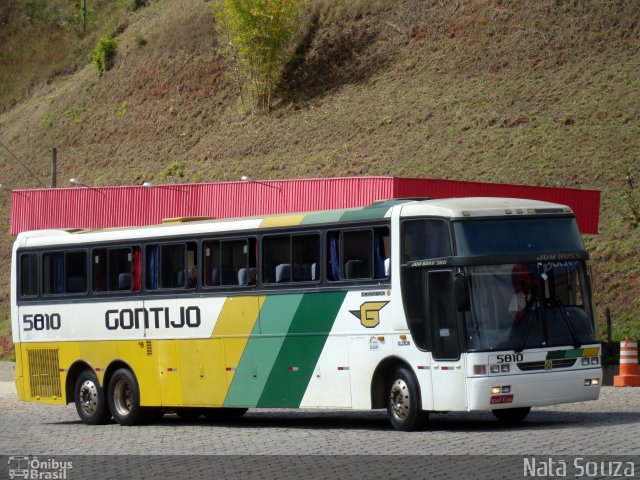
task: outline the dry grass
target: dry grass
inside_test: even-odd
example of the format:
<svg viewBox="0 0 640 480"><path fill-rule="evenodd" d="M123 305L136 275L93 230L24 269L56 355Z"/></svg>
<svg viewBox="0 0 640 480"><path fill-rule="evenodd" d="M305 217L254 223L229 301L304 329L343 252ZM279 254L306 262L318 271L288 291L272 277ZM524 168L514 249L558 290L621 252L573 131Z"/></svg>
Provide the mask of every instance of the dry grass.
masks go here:
<svg viewBox="0 0 640 480"><path fill-rule="evenodd" d="M200 0L173 2L163 0L129 17L129 27L122 33L115 68L99 79L89 65L75 73L35 89L30 97L0 117L0 136L43 178L48 175L49 147L58 145L60 178L76 176L91 184L139 184L144 180L205 181L232 180L249 173L256 178L374 175L417 176L602 189L601 235L586 238L592 253L597 307L611 306L618 335L640 336L639 233L622 220L621 195L627 166L640 175L640 26L640 3L633 1L558 2L554 1L455 1L344 2L317 0L310 4L309 19L318 19L303 32L297 59L286 72L278 108L269 118L242 115L236 88L215 45L210 8ZM35 186L13 162L3 160L0 169L1 182L28 187ZM167 176L171 164L183 166L183 177ZM4 236L0 250L7 251L11 239ZM6 270L0 280L7 285Z"/></svg>

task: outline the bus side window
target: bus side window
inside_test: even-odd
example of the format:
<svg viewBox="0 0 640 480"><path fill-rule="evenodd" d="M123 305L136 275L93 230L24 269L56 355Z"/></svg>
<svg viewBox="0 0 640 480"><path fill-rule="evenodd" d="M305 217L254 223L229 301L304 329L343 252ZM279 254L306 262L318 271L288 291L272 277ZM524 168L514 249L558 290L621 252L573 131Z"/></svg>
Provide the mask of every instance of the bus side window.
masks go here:
<svg viewBox="0 0 640 480"><path fill-rule="evenodd" d="M342 254L341 258L342 264L342 278L347 280L358 279L369 279L373 278L372 270L373 258L373 239L372 230L359 230L357 231L346 231L342 232L342 241L341 248Z"/></svg>
<svg viewBox="0 0 640 480"><path fill-rule="evenodd" d="M56 295L67 293L86 293L87 289L87 277L86 252L82 251L74 252L60 252L43 254L43 289L45 294Z"/></svg>
<svg viewBox="0 0 640 480"><path fill-rule="evenodd" d="M20 297L33 297L38 295L38 254L22 254L20 257Z"/></svg>
<svg viewBox="0 0 640 480"><path fill-rule="evenodd" d="M244 239L212 240L203 243L203 256L204 260L203 269L203 282L206 287L252 286L256 284L256 262L257 255L255 238L246 238Z"/></svg>
<svg viewBox="0 0 640 480"><path fill-rule="evenodd" d="M128 291L134 290L139 292L139 278L138 281L138 290L132 289L134 256L133 249L129 247L120 247L122 248L98 249L94 249L92 255L93 259L92 263L93 273L93 291L97 293L101 292ZM136 248L139 253L139 247L134 247Z"/></svg>
<svg viewBox="0 0 640 480"><path fill-rule="evenodd" d="M263 244L263 278L265 283L282 283L318 281L320 277L320 236L314 232L313 234L283 235L265 237Z"/></svg>
<svg viewBox="0 0 640 480"><path fill-rule="evenodd" d="M377 227L368 229L356 230L332 231L327 233L327 277L329 281L350 280L367 280L388 278L390 269L389 227Z"/></svg>

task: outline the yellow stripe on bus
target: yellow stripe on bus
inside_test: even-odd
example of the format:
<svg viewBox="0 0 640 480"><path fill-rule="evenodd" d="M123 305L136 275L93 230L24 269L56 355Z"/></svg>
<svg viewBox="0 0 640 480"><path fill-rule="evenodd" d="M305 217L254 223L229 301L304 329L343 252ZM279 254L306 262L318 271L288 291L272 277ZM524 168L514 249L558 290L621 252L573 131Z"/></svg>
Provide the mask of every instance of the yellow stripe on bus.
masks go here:
<svg viewBox="0 0 640 480"><path fill-rule="evenodd" d="M214 403L222 405L233 380L234 375L253 329L265 300L266 296L252 296L250 297L243 297L227 298L214 328L212 337L224 344L224 362L226 373L226 385L218 384L216 390L216 397Z"/></svg>
<svg viewBox="0 0 640 480"><path fill-rule="evenodd" d="M599 347L590 347L592 348L587 348L583 349L582 356L584 357L591 356L595 356L599 355L599 351L600 351Z"/></svg>
<svg viewBox="0 0 640 480"><path fill-rule="evenodd" d="M302 221L305 216L304 214L295 214L293 215L283 215L265 218L260 224L260 228L276 227L293 226L300 225Z"/></svg>

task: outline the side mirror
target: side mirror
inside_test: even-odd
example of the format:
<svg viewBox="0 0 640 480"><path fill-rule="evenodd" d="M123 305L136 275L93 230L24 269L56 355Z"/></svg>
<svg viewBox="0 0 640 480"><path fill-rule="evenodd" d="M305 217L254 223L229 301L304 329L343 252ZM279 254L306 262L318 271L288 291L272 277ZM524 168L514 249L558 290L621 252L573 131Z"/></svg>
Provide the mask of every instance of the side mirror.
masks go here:
<svg viewBox="0 0 640 480"><path fill-rule="evenodd" d="M454 282L454 287L456 303L456 307L458 312L465 312L470 310L470 297L469 278L465 275L461 273L457 273L455 277Z"/></svg>

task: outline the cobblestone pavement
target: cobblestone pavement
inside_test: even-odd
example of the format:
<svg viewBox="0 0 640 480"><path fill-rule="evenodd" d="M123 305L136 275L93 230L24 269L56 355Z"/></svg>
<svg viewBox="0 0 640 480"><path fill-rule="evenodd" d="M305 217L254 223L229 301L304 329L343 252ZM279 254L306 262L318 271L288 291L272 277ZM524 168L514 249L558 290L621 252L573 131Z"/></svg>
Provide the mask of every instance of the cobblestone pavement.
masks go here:
<svg viewBox="0 0 640 480"><path fill-rule="evenodd" d="M13 393L0 396L0 455L119 455L123 454L146 455L249 455L426 455L637 455L640 450L640 388L623 388L603 387L599 401L533 409L528 418L519 426L504 426L497 422L491 413L449 414L432 415L424 431L407 433L392 430L383 411L255 410L251 410L243 417L232 422L184 421L171 413L155 423L132 427L122 427L114 423L102 426L87 426L79 422L74 405L62 406L43 405L20 402Z"/></svg>

